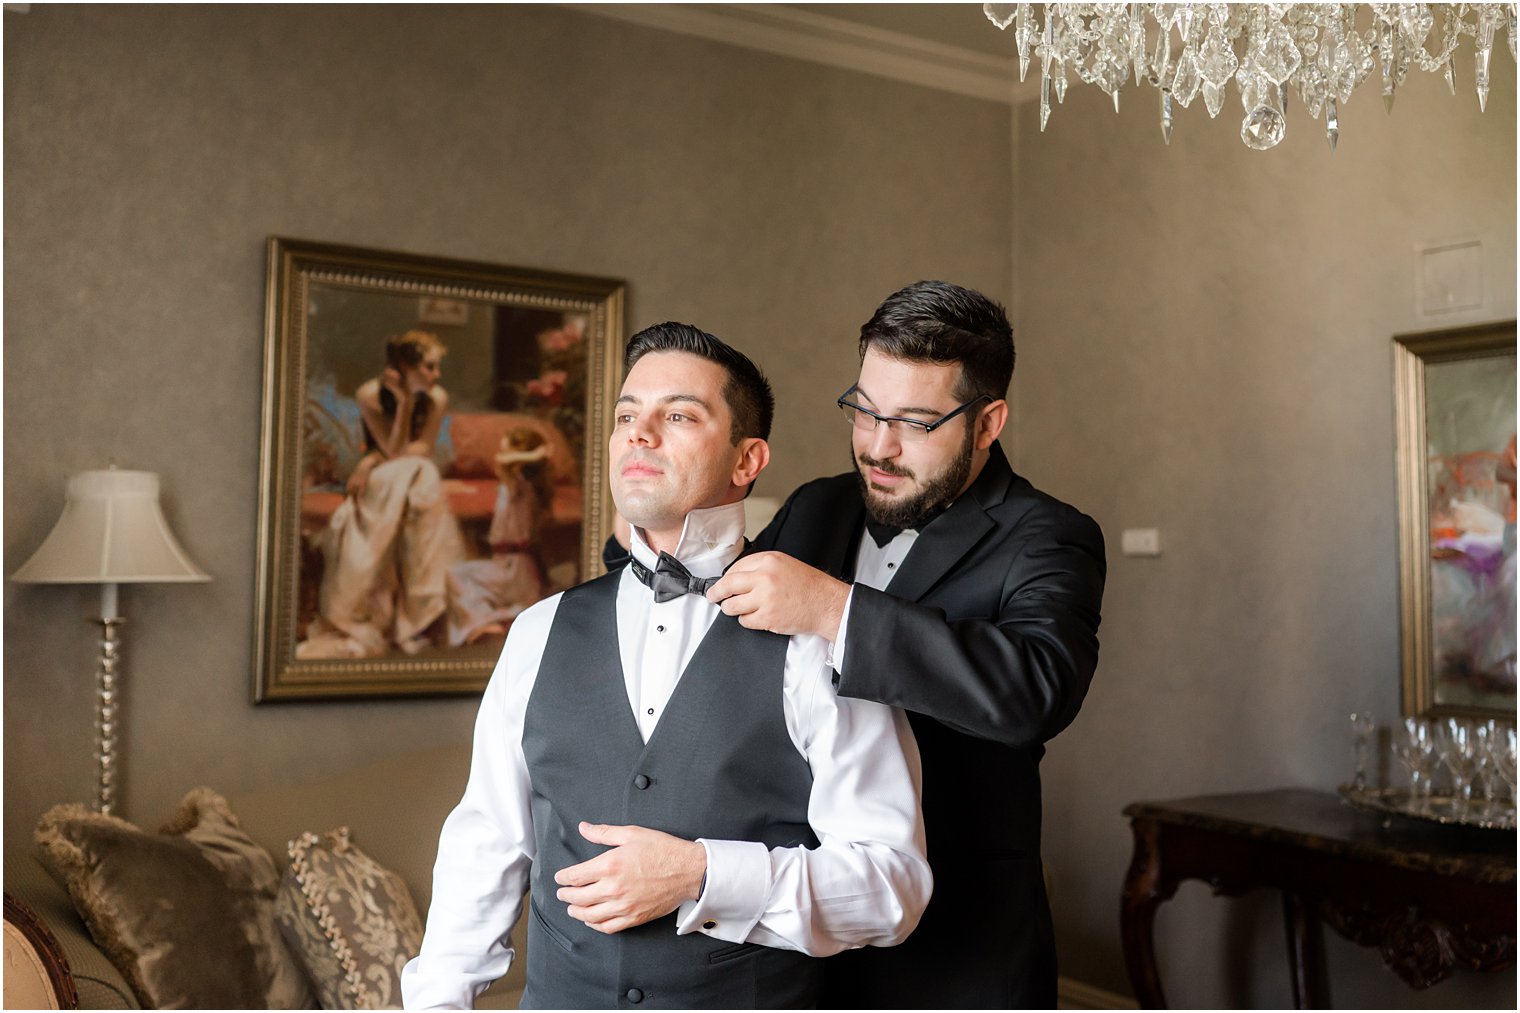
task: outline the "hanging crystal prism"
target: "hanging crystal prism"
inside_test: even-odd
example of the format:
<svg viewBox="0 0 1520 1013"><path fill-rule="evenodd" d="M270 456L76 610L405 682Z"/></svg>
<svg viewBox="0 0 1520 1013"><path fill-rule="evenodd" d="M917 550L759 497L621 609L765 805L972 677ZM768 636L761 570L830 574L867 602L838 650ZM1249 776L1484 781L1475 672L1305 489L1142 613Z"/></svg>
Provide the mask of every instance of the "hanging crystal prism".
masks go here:
<svg viewBox="0 0 1520 1013"><path fill-rule="evenodd" d="M1015 40L1018 54L1019 66L1019 79L1022 84L1026 77L1030 59L1030 47L1034 32L1031 22L1032 18L1031 5L1026 3L1017 4L1017 26L1015 30Z"/></svg>
<svg viewBox="0 0 1520 1013"><path fill-rule="evenodd" d="M1000 30L1007 28L1014 18L1018 5L1002 3L985 3L982 5L985 16Z"/></svg>
<svg viewBox="0 0 1520 1013"><path fill-rule="evenodd" d="M1171 33L1167 26L1163 26L1158 38L1154 59L1149 69L1147 80L1154 86L1165 88L1162 82L1168 81L1167 76L1170 64L1171 40Z"/></svg>
<svg viewBox="0 0 1520 1013"><path fill-rule="evenodd" d="M1490 88L1490 61L1495 23L1484 11L1480 11L1478 16L1477 39L1477 49L1475 59L1475 81L1481 111L1486 111L1486 101Z"/></svg>
<svg viewBox="0 0 1520 1013"><path fill-rule="evenodd" d="M1168 146L1172 135L1173 121L1172 95L1170 90L1163 87L1160 91L1160 125L1164 141Z"/></svg>
<svg viewBox="0 0 1520 1013"><path fill-rule="evenodd" d="M1271 29L1256 54L1256 62L1259 72L1275 83L1286 82L1299 67L1301 63L1301 54L1286 26L1280 24Z"/></svg>
<svg viewBox="0 0 1520 1013"><path fill-rule="evenodd" d="M1177 102L1184 108L1188 107L1199 91L1202 81L1193 49L1189 45L1178 58L1175 76L1170 87Z"/></svg>
<svg viewBox="0 0 1520 1013"><path fill-rule="evenodd" d="M1355 58L1348 43L1343 38L1338 40L1333 48L1327 47L1323 52L1329 54L1325 66L1328 87L1344 102L1348 101L1357 81L1357 70Z"/></svg>
<svg viewBox="0 0 1520 1013"><path fill-rule="evenodd" d="M1330 93L1324 76L1318 65L1306 62L1299 78L1299 94L1310 116L1316 119L1320 116L1325 101Z"/></svg>
<svg viewBox="0 0 1520 1013"><path fill-rule="evenodd" d="M1185 45L1191 45L1193 36L1194 6L1189 3L1184 3L1177 6L1174 16L1180 37Z"/></svg>
<svg viewBox="0 0 1520 1013"><path fill-rule="evenodd" d="M1042 68L1040 90L1040 128L1043 133L1050 117L1051 106L1050 102L1051 84L1050 68L1049 63L1042 61Z"/></svg>
<svg viewBox="0 0 1520 1013"><path fill-rule="evenodd" d="M1327 99L1325 108L1326 130L1326 137L1332 154L1336 151L1338 139L1338 120L1337 99L1332 96Z"/></svg>
<svg viewBox="0 0 1520 1013"><path fill-rule="evenodd" d="M1422 47L1426 38L1434 24L1434 17L1425 3L1400 3L1398 17L1400 29L1406 44L1411 47Z"/></svg>
<svg viewBox="0 0 1520 1013"><path fill-rule="evenodd" d="M1451 95L1455 96L1456 92L1456 83L1454 69L1452 60L1448 59L1444 65L1443 74Z"/></svg>
<svg viewBox="0 0 1520 1013"><path fill-rule="evenodd" d="M1119 109L1119 98L1120 92L1128 76L1124 67L1116 63L1108 62L1100 66L1094 75L1095 81L1101 88L1112 96L1116 114Z"/></svg>
<svg viewBox="0 0 1520 1013"><path fill-rule="evenodd" d="M1234 76L1239 64L1232 48L1225 39L1223 33L1216 24L1198 55L1198 68L1205 82L1221 88Z"/></svg>
<svg viewBox="0 0 1520 1013"><path fill-rule="evenodd" d="M1247 146L1257 150L1264 150L1276 146L1284 136L1286 119L1281 103L1281 91L1279 86L1252 72L1242 84L1242 100L1247 112L1240 130L1242 140Z"/></svg>
<svg viewBox="0 0 1520 1013"><path fill-rule="evenodd" d="M1223 87L1217 86L1209 81L1205 80L1201 88L1210 117L1215 119L1222 107L1224 91Z"/></svg>
<svg viewBox="0 0 1520 1013"><path fill-rule="evenodd" d="M1379 57L1382 75L1382 93L1386 111L1391 114L1394 103L1394 61L1392 25L1384 20L1379 27Z"/></svg>

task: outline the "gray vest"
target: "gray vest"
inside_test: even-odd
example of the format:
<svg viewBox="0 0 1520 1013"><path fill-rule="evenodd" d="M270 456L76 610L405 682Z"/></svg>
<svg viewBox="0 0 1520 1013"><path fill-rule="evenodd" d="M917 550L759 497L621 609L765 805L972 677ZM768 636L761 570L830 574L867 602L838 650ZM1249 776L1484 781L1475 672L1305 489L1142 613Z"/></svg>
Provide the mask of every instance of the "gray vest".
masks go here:
<svg viewBox="0 0 1520 1013"><path fill-rule="evenodd" d="M719 615L686 668L647 744L642 740L629 706L619 653L616 618L618 571L567 591L560 600L526 712L522 744L531 783L537 857L532 870L525 1008L792 1008L816 1005L820 963L800 953L751 944L731 944L700 933L677 936L675 913L612 936L596 932L568 915L565 904L555 898L554 873L609 850L583 839L578 822L644 826L680 837L756 841L773 847L818 844L806 817L812 776L786 730L782 690L787 638L744 628L733 617Z"/></svg>

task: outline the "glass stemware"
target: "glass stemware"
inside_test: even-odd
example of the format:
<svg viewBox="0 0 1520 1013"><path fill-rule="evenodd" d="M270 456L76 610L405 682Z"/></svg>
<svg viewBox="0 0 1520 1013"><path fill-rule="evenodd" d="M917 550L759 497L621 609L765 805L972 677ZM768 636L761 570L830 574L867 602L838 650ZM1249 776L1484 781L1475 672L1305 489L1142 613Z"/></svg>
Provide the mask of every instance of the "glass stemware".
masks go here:
<svg viewBox="0 0 1520 1013"><path fill-rule="evenodd" d="M1396 730L1395 745L1399 759L1408 772L1409 802L1412 809L1421 810L1428 809L1431 795L1431 780L1436 752L1432 725L1426 718L1410 716L1403 719L1402 726Z"/></svg>
<svg viewBox="0 0 1520 1013"><path fill-rule="evenodd" d="M1470 810L1488 816L1495 814L1498 791L1495 784L1494 765L1489 744L1490 736L1496 732L1491 722L1473 722L1470 726L1469 750L1471 754L1468 761L1470 771L1471 787Z"/></svg>
<svg viewBox="0 0 1520 1013"><path fill-rule="evenodd" d="M1491 721L1485 744L1493 771L1504 787L1506 798L1494 800L1498 802L1507 801L1508 807L1512 809L1515 804L1516 778L1516 725Z"/></svg>
<svg viewBox="0 0 1520 1013"><path fill-rule="evenodd" d="M1356 790L1365 790L1368 786L1368 771L1376 728L1373 717L1369 712L1355 712L1350 715L1353 738L1353 750L1354 772L1352 784Z"/></svg>
<svg viewBox="0 0 1520 1013"><path fill-rule="evenodd" d="M1465 812L1472 812L1478 771L1475 748L1477 740L1472 723L1461 718L1447 718L1437 726L1436 749L1438 759L1450 772L1452 779L1453 805Z"/></svg>

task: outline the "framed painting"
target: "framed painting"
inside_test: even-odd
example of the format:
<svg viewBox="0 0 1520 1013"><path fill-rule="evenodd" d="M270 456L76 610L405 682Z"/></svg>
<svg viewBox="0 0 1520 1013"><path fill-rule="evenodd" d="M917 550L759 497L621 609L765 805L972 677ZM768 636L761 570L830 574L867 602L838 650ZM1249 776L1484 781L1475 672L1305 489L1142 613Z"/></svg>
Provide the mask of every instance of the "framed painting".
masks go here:
<svg viewBox="0 0 1520 1013"><path fill-rule="evenodd" d="M1514 718L1516 703L1516 324L1509 323L1395 337L1395 366L1401 585L1403 711L1409 714Z"/></svg>
<svg viewBox="0 0 1520 1013"><path fill-rule="evenodd" d="M528 605L599 572L601 546L610 531L611 506L604 458L622 345L624 284L607 279L275 238L268 243L255 643L254 701L475 693L483 689L513 620Z"/></svg>

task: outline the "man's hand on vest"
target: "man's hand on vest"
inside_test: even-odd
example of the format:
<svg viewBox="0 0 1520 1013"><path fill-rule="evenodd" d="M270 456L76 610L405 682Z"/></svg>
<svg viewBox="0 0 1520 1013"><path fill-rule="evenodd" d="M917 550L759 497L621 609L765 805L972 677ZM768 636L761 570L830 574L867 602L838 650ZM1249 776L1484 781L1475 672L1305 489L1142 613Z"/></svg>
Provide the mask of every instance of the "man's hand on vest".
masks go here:
<svg viewBox="0 0 1520 1013"><path fill-rule="evenodd" d="M557 898L568 904L568 914L598 931L611 934L648 922L674 911L685 901L698 899L706 869L706 850L702 844L641 827L598 825L581 822L578 829L584 838L594 843L610 845L612 849L586 862L560 870L555 876Z"/></svg>
<svg viewBox="0 0 1520 1013"><path fill-rule="evenodd" d="M744 627L787 635L815 633L832 642L836 640L851 586L781 552L767 551L740 557L706 596L728 615L736 616Z"/></svg>

